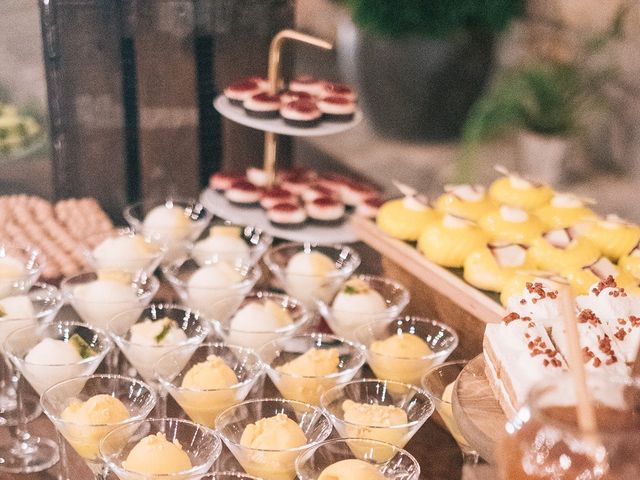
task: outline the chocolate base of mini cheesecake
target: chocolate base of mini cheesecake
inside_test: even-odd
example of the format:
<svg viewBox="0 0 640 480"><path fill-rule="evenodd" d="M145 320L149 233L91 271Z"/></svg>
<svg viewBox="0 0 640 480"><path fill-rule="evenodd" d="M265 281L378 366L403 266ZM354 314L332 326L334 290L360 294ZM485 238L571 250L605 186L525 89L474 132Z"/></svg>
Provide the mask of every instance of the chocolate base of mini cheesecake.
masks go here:
<svg viewBox="0 0 640 480"><path fill-rule="evenodd" d="M243 107L243 100L237 99L233 99L227 96L226 97L230 104L234 105L235 106Z"/></svg>
<svg viewBox="0 0 640 480"><path fill-rule="evenodd" d="M269 220L271 224L275 227L282 229L289 230L294 230L302 228L307 220L301 222L295 223L286 223L276 222L272 220Z"/></svg>
<svg viewBox="0 0 640 480"><path fill-rule="evenodd" d="M254 118L263 119L274 119L280 117L279 110L267 111L257 111L249 109L244 106L245 113L249 116Z"/></svg>
<svg viewBox="0 0 640 480"><path fill-rule="evenodd" d="M303 128L307 128L314 127L320 124L321 120L321 117L311 120L296 120L290 119L283 117L285 123L291 126Z"/></svg>
<svg viewBox="0 0 640 480"><path fill-rule="evenodd" d="M346 215L344 215L339 218L331 220L323 220L314 218L309 215L307 221L314 225L327 227L334 226L338 226L343 225L346 219Z"/></svg>
<svg viewBox="0 0 640 480"><path fill-rule="evenodd" d="M333 122L349 122L353 120L355 116L355 113L351 112L353 113L345 114L334 114L324 113L322 118L324 121Z"/></svg>
<svg viewBox="0 0 640 480"><path fill-rule="evenodd" d="M229 199L225 197L228 202L233 205L237 207L246 208L253 208L260 207L260 205L259 201L250 202L250 203L234 201Z"/></svg>

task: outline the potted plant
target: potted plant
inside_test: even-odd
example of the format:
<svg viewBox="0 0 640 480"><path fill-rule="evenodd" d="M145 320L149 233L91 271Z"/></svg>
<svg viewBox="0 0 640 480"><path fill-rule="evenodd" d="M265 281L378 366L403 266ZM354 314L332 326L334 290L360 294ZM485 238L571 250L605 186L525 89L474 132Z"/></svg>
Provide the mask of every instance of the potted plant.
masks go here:
<svg viewBox="0 0 640 480"><path fill-rule="evenodd" d="M448 140L458 136L467 113L482 91L492 68L495 35L506 28L512 19L523 11L525 0L406 0L399 1L378 0L341 0L351 15L338 26L338 59L345 76L357 85L361 96L361 104L369 122L377 132L386 136L433 140Z"/></svg>

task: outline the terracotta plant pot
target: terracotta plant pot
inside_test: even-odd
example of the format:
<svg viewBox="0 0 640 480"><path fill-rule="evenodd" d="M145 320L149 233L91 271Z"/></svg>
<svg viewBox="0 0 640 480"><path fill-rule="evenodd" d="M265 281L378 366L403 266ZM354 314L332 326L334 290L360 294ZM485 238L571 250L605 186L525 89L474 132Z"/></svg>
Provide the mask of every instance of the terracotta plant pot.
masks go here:
<svg viewBox="0 0 640 480"><path fill-rule="evenodd" d="M345 78L356 85L359 91L361 106L367 120L376 132L383 136L406 139L444 141L457 138L470 108L483 90L493 64L493 36L466 33L443 39L433 39L420 36L411 36L399 38L385 37L357 28L346 15L338 25L337 36L338 59L341 71Z"/></svg>

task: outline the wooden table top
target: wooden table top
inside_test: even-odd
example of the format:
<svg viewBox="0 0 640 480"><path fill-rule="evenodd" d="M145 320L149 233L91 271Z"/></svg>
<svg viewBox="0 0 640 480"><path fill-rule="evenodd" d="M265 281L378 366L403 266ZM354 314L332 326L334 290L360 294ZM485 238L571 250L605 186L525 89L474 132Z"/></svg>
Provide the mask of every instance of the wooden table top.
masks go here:
<svg viewBox="0 0 640 480"><path fill-rule="evenodd" d="M429 419L405 448L416 457L420 464L422 473L420 478L426 480L453 480L460 479L462 475L461 454L455 442L445 429L436 422L434 413L434 418ZM361 254L363 261L359 271L368 273L377 274L381 273L381 258L375 251L361 244L357 244L356 248ZM88 480L93 477L85 464L70 447L66 449L69 453L70 475L70 480ZM52 439L56 439L55 428L43 414L28 427L31 433ZM57 466L45 472L34 474L12 475L0 473L0 479L41 480L53 480L57 478ZM480 470L470 475L465 474L465 478L494 478L490 476L484 476ZM169 295L173 296L169 289L161 289L160 297L167 301ZM173 400L169 399L169 414L179 411ZM0 429L0 442L6 442L8 435L6 429ZM221 459L225 461L226 457L231 455L225 447ZM265 384L266 389L274 389L268 378ZM414 312L420 306L413 305Z"/></svg>

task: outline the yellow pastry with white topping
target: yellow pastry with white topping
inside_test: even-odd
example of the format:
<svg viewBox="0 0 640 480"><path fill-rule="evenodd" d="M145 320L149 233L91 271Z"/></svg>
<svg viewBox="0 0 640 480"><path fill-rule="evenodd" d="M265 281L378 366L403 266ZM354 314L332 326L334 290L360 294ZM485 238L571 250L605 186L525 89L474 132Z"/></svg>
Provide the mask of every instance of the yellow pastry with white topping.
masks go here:
<svg viewBox="0 0 640 480"><path fill-rule="evenodd" d="M529 245L534 239L540 237L544 229L543 224L533 215L522 209L504 205L499 208L487 214L479 220L479 225L489 236L491 241L496 242L516 243L525 245Z"/></svg>
<svg viewBox="0 0 640 480"><path fill-rule="evenodd" d="M445 193L440 196L436 201L435 206L436 210L443 214L450 214L476 221L482 216L494 209L496 205L488 196L484 187L480 185L472 185L465 184L461 185L449 185L445 186Z"/></svg>
<svg viewBox="0 0 640 480"><path fill-rule="evenodd" d="M529 254L538 269L558 273L564 271L591 264L597 260L600 256L600 250L595 245L585 238L577 236L570 227L547 232L543 236L533 240L529 250Z"/></svg>
<svg viewBox="0 0 640 480"><path fill-rule="evenodd" d="M319 405L321 394L335 385L337 380L329 376L339 371L340 357L337 348L313 348L289 362L277 367L275 371L285 374L277 377L276 386L284 398L291 400L295 400L315 405Z"/></svg>
<svg viewBox="0 0 640 480"><path fill-rule="evenodd" d="M556 193L553 197L548 205L545 205L535 210L536 215L548 229L555 229L566 228L588 221L594 220L598 217L591 209L586 206L586 200L577 196L566 193Z"/></svg>
<svg viewBox="0 0 640 480"><path fill-rule="evenodd" d="M637 245L640 240L640 226L626 221L615 215L608 215L605 219L596 221L588 224L585 229L584 236L597 246L605 256L615 262L621 257L628 253Z"/></svg>
<svg viewBox="0 0 640 480"><path fill-rule="evenodd" d="M533 210L541 207L549 203L553 195L553 190L547 185L534 182L525 179L516 174L507 171L501 168L495 168L506 175L495 180L489 187L489 195L497 203L511 206L527 210Z"/></svg>
<svg viewBox="0 0 640 480"><path fill-rule="evenodd" d="M530 257L526 248L518 244L510 244L490 243L472 253L465 259L463 277L470 284L478 288L489 291L500 292L508 281L520 270L530 270L534 268L534 262Z"/></svg>
<svg viewBox="0 0 640 480"><path fill-rule="evenodd" d="M471 252L480 248L487 242L487 235L474 223L468 220L448 214L446 214L441 220L435 221L426 227L418 239L418 248L426 258L442 266L458 268L462 266L466 258Z"/></svg>
<svg viewBox="0 0 640 480"><path fill-rule="evenodd" d="M595 284L606 279L610 276L614 278L619 287L624 288L630 292L638 292L638 281L628 273L622 271L606 257L601 257L591 264L566 270L562 274L569 282L575 295L585 295L589 293L591 287Z"/></svg>
<svg viewBox="0 0 640 480"><path fill-rule="evenodd" d="M376 220L378 227L383 231L389 235L400 240L413 241L417 240L420 234L427 225L438 217L436 212L429 206L425 200L418 197L410 196L389 201L382 205L377 215Z"/></svg>

